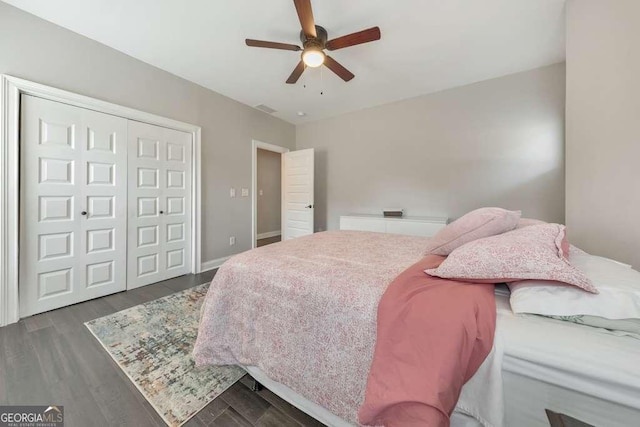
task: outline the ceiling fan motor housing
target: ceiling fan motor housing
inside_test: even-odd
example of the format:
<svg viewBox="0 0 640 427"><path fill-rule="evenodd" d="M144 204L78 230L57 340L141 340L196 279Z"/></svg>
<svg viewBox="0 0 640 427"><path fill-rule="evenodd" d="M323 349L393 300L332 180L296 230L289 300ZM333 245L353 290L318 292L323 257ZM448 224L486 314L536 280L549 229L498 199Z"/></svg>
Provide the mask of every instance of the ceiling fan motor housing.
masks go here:
<svg viewBox="0 0 640 427"><path fill-rule="evenodd" d="M300 39L302 44L304 48L311 47L315 47L323 50L328 39L328 35L326 30L321 26L315 25L316 33L316 38L307 38L303 31L300 32Z"/></svg>

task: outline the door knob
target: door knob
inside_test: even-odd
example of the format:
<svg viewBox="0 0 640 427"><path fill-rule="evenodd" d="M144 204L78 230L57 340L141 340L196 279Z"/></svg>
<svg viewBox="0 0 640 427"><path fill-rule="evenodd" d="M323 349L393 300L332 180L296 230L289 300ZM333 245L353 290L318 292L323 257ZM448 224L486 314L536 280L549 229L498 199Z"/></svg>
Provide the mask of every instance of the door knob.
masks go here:
<svg viewBox="0 0 640 427"><path fill-rule="evenodd" d="M159 212L160 214L164 214L164 211L160 210Z"/></svg>
<svg viewBox="0 0 640 427"><path fill-rule="evenodd" d="M81 215L86 216L87 214L87 212L86 211L82 211L81 214Z"/></svg>
<svg viewBox="0 0 640 427"><path fill-rule="evenodd" d="M313 208L313 205L309 204L311 205L309 205L305 207L310 209Z"/></svg>

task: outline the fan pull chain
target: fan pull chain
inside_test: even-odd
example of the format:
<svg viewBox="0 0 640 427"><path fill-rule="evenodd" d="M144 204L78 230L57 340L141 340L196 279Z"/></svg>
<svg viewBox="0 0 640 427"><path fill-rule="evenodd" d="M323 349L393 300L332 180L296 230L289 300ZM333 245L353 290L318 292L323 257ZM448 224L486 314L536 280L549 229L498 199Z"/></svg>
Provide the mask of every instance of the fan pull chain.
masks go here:
<svg viewBox="0 0 640 427"><path fill-rule="evenodd" d="M323 95L324 92L323 87L323 68L321 65L320 69L320 73L321 87L320 95Z"/></svg>
<svg viewBox="0 0 640 427"><path fill-rule="evenodd" d="M303 87L305 90L307 86L306 83L306 68L307 68L306 64L303 63L303 72L302 76L303 80Z"/></svg>

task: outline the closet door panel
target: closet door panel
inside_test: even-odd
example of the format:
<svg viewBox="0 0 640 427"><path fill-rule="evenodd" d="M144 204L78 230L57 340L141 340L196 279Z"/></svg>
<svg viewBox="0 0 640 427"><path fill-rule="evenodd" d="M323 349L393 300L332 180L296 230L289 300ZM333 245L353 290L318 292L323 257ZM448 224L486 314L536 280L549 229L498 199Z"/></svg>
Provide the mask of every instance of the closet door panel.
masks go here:
<svg viewBox="0 0 640 427"><path fill-rule="evenodd" d="M81 247L84 257L83 281L87 295L92 298L108 293L126 290L127 240L126 213L127 193L127 120L83 109L86 134L83 175L84 182L82 198L84 205L82 219Z"/></svg>
<svg viewBox="0 0 640 427"><path fill-rule="evenodd" d="M20 312L22 317L126 289L126 251L124 206L126 202L126 188L116 188L116 182L126 183L126 120L30 96L23 96L21 100L21 178L19 183L21 192L20 249ZM107 143L112 145L111 155L93 156L89 147L103 142L97 139L103 133L108 134ZM88 179L90 172L96 180L112 180L111 184L89 185ZM110 165L109 170L91 171L91 162ZM103 221L93 220L93 213L103 215ZM122 213L118 219L118 205Z"/></svg>
<svg viewBox="0 0 640 427"><path fill-rule="evenodd" d="M190 241L191 225L191 134L142 123L130 121L129 126L129 200L129 233L128 288L134 288L188 273L190 269L191 251Z"/></svg>
<svg viewBox="0 0 640 427"><path fill-rule="evenodd" d="M128 184L128 231L128 289L133 288L164 280L164 270L162 252L162 220L161 216L164 211L161 207L162 196L161 171L164 160L162 156L162 147L164 143L162 135L162 128L132 121L129 124L129 161L128 166L130 178Z"/></svg>
<svg viewBox="0 0 640 427"><path fill-rule="evenodd" d="M191 234L191 135L183 132L165 129L166 147L166 161L164 171L164 184L163 193L165 210L163 242L166 249L165 262L168 277L173 277L190 272L191 248L190 238Z"/></svg>
<svg viewBox="0 0 640 427"><path fill-rule="evenodd" d="M21 109L21 201L20 274L20 313L22 317L77 302L79 296L73 292L77 289L76 278L81 267L77 257L80 244L80 232L77 222L77 207L81 196L77 180L81 169L80 141L82 136L78 134L82 124L81 112L70 108L52 108L46 101L23 95Z"/></svg>
<svg viewBox="0 0 640 427"><path fill-rule="evenodd" d="M191 253L190 235L191 229L191 134L138 122L129 122L129 129L129 208L129 236L128 289L135 288L185 274L190 271Z"/></svg>

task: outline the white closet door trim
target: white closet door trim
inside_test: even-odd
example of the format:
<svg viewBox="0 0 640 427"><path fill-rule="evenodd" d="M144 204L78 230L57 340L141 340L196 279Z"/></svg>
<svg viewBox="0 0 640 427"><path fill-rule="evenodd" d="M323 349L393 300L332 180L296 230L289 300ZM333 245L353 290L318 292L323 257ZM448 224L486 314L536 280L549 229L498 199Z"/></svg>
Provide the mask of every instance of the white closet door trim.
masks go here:
<svg viewBox="0 0 640 427"><path fill-rule="evenodd" d="M1 74L0 79L0 326L16 322L20 319L18 294L19 284L18 248L19 240L18 228L19 220L19 187L14 184L19 182L19 129L20 95L25 94L142 122L190 133L192 134L193 153L192 164L192 244L191 273L197 273L201 271L201 133L201 127L81 95L15 77Z"/></svg>

